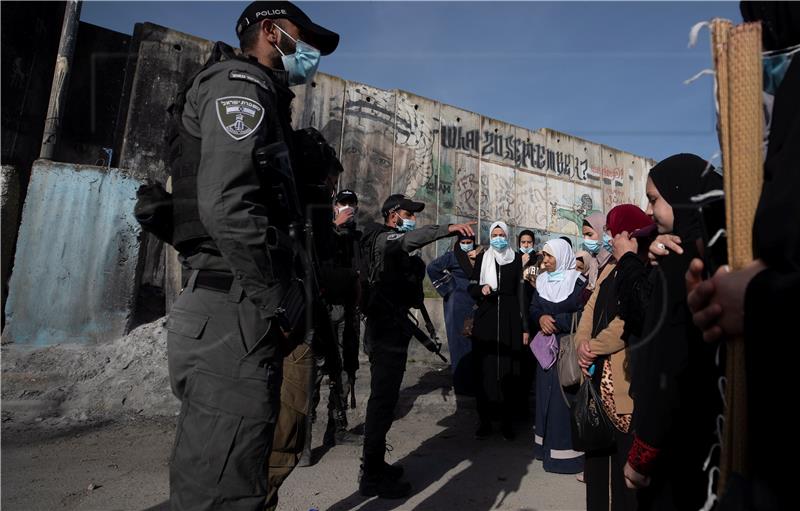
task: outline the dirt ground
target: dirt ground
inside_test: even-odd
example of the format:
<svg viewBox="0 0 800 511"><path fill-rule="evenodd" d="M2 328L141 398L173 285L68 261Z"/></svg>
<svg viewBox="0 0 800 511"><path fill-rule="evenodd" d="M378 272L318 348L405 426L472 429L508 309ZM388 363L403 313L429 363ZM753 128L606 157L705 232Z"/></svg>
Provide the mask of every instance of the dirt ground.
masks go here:
<svg viewBox="0 0 800 511"><path fill-rule="evenodd" d="M159 321L139 328L128 337L88 351L62 347L29 352L3 346L2 431L2 508L6 510L168 510L168 459L173 439L178 404L170 395L166 376L164 331ZM455 400L451 392L449 372L421 355L409 363L393 428L387 441L394 447L387 460L403 465L414 492L407 500L366 499L357 494L360 447L347 445L326 450L321 446L327 396L323 396L318 413L323 422L314 429L314 466L296 469L281 490L281 510L303 511L388 510L585 510L585 487L572 476L549 474L532 457L533 437L530 422L517 424L518 439L506 442L497 433L486 441L473 438L476 421L473 399ZM353 432L361 432L369 385L368 371L364 363L357 385L358 407L349 414Z"/></svg>

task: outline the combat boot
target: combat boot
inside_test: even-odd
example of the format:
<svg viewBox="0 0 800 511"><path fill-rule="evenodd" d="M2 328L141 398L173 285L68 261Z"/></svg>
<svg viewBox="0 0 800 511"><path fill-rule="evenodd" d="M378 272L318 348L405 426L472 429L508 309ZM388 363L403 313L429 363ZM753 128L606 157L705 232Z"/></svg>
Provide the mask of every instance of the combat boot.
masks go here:
<svg viewBox="0 0 800 511"><path fill-rule="evenodd" d="M407 497L410 493L411 489L410 483L399 479L392 479L387 473L383 471L376 473L367 473L362 471L361 477L359 483L359 491L362 496L368 497L377 496L381 498L392 499L399 499Z"/></svg>

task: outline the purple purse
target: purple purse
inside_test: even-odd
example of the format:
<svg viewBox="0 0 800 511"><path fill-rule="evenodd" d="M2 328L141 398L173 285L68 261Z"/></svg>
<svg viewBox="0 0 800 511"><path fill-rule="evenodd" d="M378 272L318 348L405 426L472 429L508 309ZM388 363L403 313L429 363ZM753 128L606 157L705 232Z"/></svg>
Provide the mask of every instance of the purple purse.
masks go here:
<svg viewBox="0 0 800 511"><path fill-rule="evenodd" d="M535 336L530 344L530 348L538 362L544 370L549 370L555 363L558 357L559 348L556 336L552 334L547 335L539 331Z"/></svg>

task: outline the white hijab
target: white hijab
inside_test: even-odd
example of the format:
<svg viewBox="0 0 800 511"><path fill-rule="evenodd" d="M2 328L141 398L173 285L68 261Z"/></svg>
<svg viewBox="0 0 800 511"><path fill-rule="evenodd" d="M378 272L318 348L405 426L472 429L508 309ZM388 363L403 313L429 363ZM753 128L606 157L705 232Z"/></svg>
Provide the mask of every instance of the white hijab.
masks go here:
<svg viewBox="0 0 800 511"><path fill-rule="evenodd" d="M480 277L480 286L488 284L493 291L498 289L498 277L495 262L501 266L511 263L515 258L515 253L511 246L510 240L509 245L503 250L497 250L489 244L489 247L484 254L481 266ZM508 240L509 232L508 226L503 222L499 221L492 223L489 232L490 240L492 231L497 227L503 230Z"/></svg>
<svg viewBox="0 0 800 511"><path fill-rule="evenodd" d="M570 296L574 289L575 283L581 274L576 269L576 263L573 251L569 244L561 239L551 239L545 244L543 251L555 257L556 261L556 272L545 272L539 275L536 282L536 288L539 295L543 298L553 303L561 302Z"/></svg>

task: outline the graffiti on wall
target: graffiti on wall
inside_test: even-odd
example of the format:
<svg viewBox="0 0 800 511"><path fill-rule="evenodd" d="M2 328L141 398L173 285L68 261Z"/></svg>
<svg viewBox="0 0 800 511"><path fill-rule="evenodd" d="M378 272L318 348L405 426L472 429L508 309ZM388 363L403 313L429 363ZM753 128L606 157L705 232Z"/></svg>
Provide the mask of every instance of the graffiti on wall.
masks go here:
<svg viewBox="0 0 800 511"><path fill-rule="evenodd" d="M450 148L463 150L478 154L482 157L494 155L500 157L518 167L525 167L553 173L559 176L585 181L589 179L589 164L588 159L547 148L544 144L534 142L511 135L506 135L488 130L484 130L481 135L480 130L464 130L459 126L441 126L441 144L443 148Z"/></svg>

